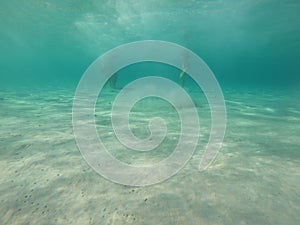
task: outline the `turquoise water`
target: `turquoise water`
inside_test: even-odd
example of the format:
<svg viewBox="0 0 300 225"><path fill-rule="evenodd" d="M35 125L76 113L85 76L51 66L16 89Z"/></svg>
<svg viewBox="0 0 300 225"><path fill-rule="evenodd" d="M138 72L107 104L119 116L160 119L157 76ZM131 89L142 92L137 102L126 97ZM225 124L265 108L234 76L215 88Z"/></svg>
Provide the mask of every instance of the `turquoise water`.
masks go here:
<svg viewBox="0 0 300 225"><path fill-rule="evenodd" d="M97 1L20 1L13 0L0 2L0 47L1 51L0 64L0 224L187 224L300 224L300 152L300 73L300 5L300 1L258 0L227 1L217 0L205 1L137 0L121 1L117 0ZM204 94L191 78L186 77L184 88L194 101L200 119L200 130L199 141L192 157L183 169L166 181L148 187L133 187L114 183L98 174L86 163L76 144L72 123L72 106L76 88L84 72L95 59L109 50L123 44L142 40L162 40L176 43L188 48L201 57L214 73L223 91L227 114L227 128L222 147L216 159L206 171L198 172L198 165L209 138L211 123L210 109ZM169 131L161 145L151 152L137 152L126 148L118 141L111 124L111 107L116 96L124 86L137 78L152 74L161 75L179 84L180 70L166 65L146 62L126 67L120 71L115 86L106 85L97 102L95 112L96 127L98 134L114 157L131 165L140 165L156 163L170 155L180 137L180 120L173 106L162 100L151 98L138 102L131 111L130 128L138 138L149 137L148 118L159 116L165 119Z"/></svg>

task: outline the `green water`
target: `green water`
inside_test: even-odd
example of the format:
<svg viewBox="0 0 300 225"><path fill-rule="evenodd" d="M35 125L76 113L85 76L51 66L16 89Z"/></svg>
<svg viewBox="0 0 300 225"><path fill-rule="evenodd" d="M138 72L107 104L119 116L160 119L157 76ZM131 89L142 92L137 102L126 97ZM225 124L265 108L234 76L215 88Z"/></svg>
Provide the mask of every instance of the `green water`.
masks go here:
<svg viewBox="0 0 300 225"><path fill-rule="evenodd" d="M300 27L300 1L294 0L227 0L188 0L184 1L170 0L136 0L38 1L13 0L0 2L0 182L0 224L129 224L162 225L185 224L300 224L300 137ZM76 88L82 76L90 64L105 52L122 44L142 40L162 40L176 43L190 49L202 58L214 73L223 91L227 114L227 128L222 147L216 159L206 171L198 172L198 165L209 138L211 118L210 109L204 94L191 78L186 77L185 89L193 99L199 116L200 128L199 142L191 159L176 175L161 183L145 187L131 187L114 183L98 174L86 163L76 144L72 123L72 106ZM169 132L161 145L152 152L140 153L124 148L115 135L111 123L111 112L114 99L124 86L137 78L148 75L161 75L179 84L180 70L163 64L144 62L120 70L115 89L108 85L103 89L96 105L95 114L96 130L113 156L129 164L150 164L162 160L172 153L180 135L179 117L174 107L164 101L152 98L139 102L133 107L130 119L130 128L137 137L144 138L149 135L148 118L159 116L165 118Z"/></svg>
<svg viewBox="0 0 300 225"><path fill-rule="evenodd" d="M214 72L221 83L245 84L249 82L256 84L299 84L300 31L299 26L299 1L253 0L236 1L117 1L17 1L1 1L1 40L0 44L2 53L0 62L1 84L11 83L36 82L45 83L53 81L60 82L64 81L76 84L89 64L97 57L112 48L128 42L147 39L163 40L177 43L189 48L205 60Z"/></svg>

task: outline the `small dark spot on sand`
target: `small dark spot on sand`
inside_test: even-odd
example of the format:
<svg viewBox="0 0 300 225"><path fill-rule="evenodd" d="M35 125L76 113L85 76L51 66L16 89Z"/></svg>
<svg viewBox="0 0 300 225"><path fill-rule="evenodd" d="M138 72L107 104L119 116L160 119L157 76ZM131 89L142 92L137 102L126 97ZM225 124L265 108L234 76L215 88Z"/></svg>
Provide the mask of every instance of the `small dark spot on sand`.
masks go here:
<svg viewBox="0 0 300 225"><path fill-rule="evenodd" d="M146 198L144 199L145 203L148 199Z"/></svg>

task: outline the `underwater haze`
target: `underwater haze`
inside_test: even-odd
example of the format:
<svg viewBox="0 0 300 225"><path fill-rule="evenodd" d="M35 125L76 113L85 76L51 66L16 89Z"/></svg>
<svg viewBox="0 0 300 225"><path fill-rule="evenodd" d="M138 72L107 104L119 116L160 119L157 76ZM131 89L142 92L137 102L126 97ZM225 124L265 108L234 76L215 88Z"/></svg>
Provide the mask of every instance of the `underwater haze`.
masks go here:
<svg viewBox="0 0 300 225"><path fill-rule="evenodd" d="M0 224L96 224L111 225L134 224L156 225L241 224L281 224L300 225L300 25L300 0L294 0L63 0L1 0L0 5L0 218ZM89 66L100 56L112 49L124 44L144 40L159 40L175 43L189 49L202 58L214 74L222 90L226 107L226 132L222 145L216 158L206 170L198 171L199 162L210 139L213 117L207 93L190 77L181 73L180 69L160 63L150 62L136 63L118 71L118 76L112 77L101 91L94 110L95 125L98 135L113 157L129 165L139 166L158 163L171 155L182 135L181 116L175 106L162 99L149 97L137 102L131 110L128 127L137 138L144 139L152 135L149 118L162 117L167 126L167 133L161 144L152 151L135 151L122 144L111 121L113 102L122 89L136 79L150 75L161 76L171 80L189 94L194 104L183 103L178 107L188 111L193 106L200 120L200 132L193 156L177 174L162 182L145 187L118 184L96 172L81 154L73 127L72 120L73 105L76 88ZM112 171L117 175L123 171ZM194 135L191 130L187 137Z"/></svg>
<svg viewBox="0 0 300 225"><path fill-rule="evenodd" d="M248 0L236 1L232 0L190 1L151 0L146 1L21 1L1 1L1 43L1 84L14 82L36 82L45 83L55 81L63 81L77 83L87 67L93 60L107 51L121 44L139 40L149 39L171 41L189 48L203 58L215 73L220 82L242 84L248 83L289 85L297 83L299 86L300 28L299 1L293 0L282 1L276 0Z"/></svg>

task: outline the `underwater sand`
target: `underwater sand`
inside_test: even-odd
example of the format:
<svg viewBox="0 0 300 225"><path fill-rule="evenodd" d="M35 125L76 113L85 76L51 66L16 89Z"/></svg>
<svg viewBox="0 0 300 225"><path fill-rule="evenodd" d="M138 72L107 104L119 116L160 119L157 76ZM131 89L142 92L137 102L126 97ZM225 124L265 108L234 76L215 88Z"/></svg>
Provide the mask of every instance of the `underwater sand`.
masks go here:
<svg viewBox="0 0 300 225"><path fill-rule="evenodd" d="M225 89L224 94L227 106L227 128L224 144L216 160L207 171L198 172L197 168L209 134L209 112L200 117L201 133L199 144L193 157L179 173L166 181L156 185L144 187L129 187L113 183L100 176L87 165L76 146L72 128L72 104L74 93L73 89L68 90L48 87L48 89L0 90L0 184L0 224L105 224L109 225L130 224L160 225L233 224L300 224L300 114L299 93L290 93L286 91L239 90ZM108 90L104 93L104 104L97 104L96 116L99 135L112 150L112 153L130 163L135 160L141 163L151 163L166 156L179 134L176 113L169 113L169 107L161 107L160 114L168 113L167 121L170 125L170 133L163 147L153 155L147 154L142 156L130 157L119 152L120 146L111 132L109 106L115 92ZM155 101L150 101L137 109L131 121L134 132L142 136L148 133L137 125L145 118L155 114ZM200 114L209 108L201 98L197 107Z"/></svg>

